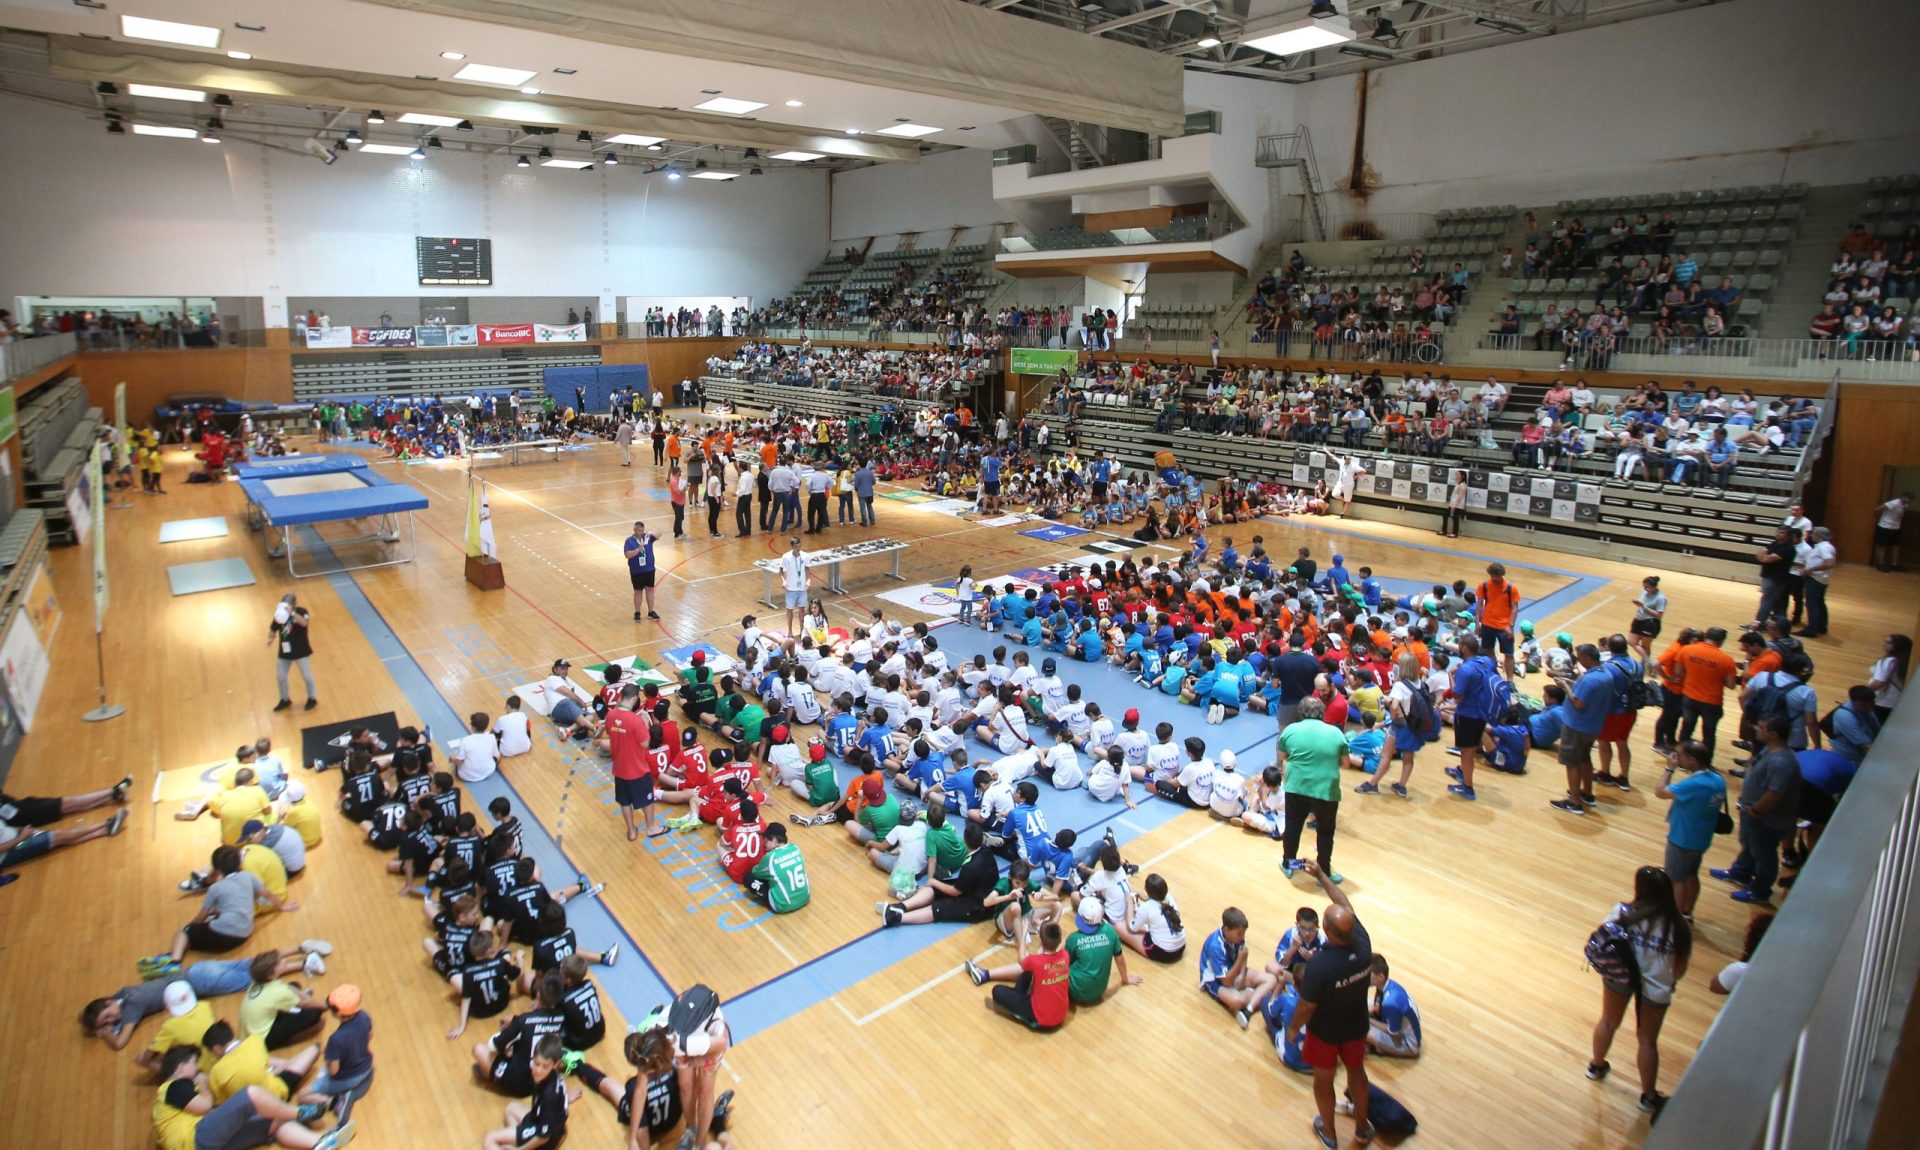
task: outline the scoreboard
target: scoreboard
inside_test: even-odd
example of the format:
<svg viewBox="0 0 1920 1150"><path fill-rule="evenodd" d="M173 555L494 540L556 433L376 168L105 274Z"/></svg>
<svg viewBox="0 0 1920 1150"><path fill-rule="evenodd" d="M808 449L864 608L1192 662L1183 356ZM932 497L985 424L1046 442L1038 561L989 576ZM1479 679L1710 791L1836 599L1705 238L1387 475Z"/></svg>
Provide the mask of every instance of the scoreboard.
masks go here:
<svg viewBox="0 0 1920 1150"><path fill-rule="evenodd" d="M482 238L416 237L418 283L423 286L491 286L493 282L491 266L491 240Z"/></svg>

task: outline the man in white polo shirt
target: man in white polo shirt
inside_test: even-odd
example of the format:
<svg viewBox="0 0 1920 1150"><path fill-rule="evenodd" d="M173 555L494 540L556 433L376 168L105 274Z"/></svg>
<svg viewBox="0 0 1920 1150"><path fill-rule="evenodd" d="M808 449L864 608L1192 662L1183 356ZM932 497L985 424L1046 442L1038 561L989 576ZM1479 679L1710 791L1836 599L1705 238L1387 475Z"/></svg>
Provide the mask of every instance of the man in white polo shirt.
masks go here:
<svg viewBox="0 0 1920 1150"><path fill-rule="evenodd" d="M797 635L796 619L805 615L810 580L799 536L792 536L790 540L790 548L779 560L782 583L785 592L786 630L788 635Z"/></svg>

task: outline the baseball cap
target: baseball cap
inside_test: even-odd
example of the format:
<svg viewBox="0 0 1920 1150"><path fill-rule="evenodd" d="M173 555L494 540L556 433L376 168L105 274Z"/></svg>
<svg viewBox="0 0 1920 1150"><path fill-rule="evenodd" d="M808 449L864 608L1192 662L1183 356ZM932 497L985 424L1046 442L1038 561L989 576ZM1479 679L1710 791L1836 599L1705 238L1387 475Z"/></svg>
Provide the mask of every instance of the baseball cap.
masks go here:
<svg viewBox="0 0 1920 1150"><path fill-rule="evenodd" d="M1535 629L1533 622L1529 620L1520 620L1518 626L1519 631L1523 634L1532 635Z"/></svg>
<svg viewBox="0 0 1920 1150"><path fill-rule="evenodd" d="M1237 768L1237 755L1232 749L1225 749L1220 752L1217 762L1219 767L1231 770Z"/></svg>
<svg viewBox="0 0 1920 1150"><path fill-rule="evenodd" d="M249 838L265 830L265 825L260 819L248 819L241 828L241 838Z"/></svg>
<svg viewBox="0 0 1920 1150"><path fill-rule="evenodd" d="M776 726L772 729L771 736L772 740L777 743L785 742L789 737L789 729L784 723Z"/></svg>
<svg viewBox="0 0 1920 1150"><path fill-rule="evenodd" d="M351 1017L361 1010L362 995L360 989L355 984L343 983L334 988L328 995L326 1001L342 1018Z"/></svg>
<svg viewBox="0 0 1920 1150"><path fill-rule="evenodd" d="M884 785L878 780L868 779L863 787L863 795L868 802L878 802L884 799Z"/></svg>
<svg viewBox="0 0 1920 1150"><path fill-rule="evenodd" d="M1088 896L1082 899L1077 909L1078 918L1083 927L1090 929L1097 928L1104 919L1104 907L1100 898Z"/></svg>
<svg viewBox="0 0 1920 1150"><path fill-rule="evenodd" d="M184 1016L194 1009L198 1001L197 995L190 984L184 980L177 980L168 984L163 993L163 1001L170 1015L177 1017Z"/></svg>
<svg viewBox="0 0 1920 1150"><path fill-rule="evenodd" d="M296 803L302 801L306 796L306 789L303 783L289 780L283 792L283 798L290 803Z"/></svg>
<svg viewBox="0 0 1920 1150"><path fill-rule="evenodd" d="M1043 660L1042 667L1043 674L1051 675L1055 673L1057 669L1057 662L1053 657L1048 657Z"/></svg>
<svg viewBox="0 0 1920 1150"><path fill-rule="evenodd" d="M816 738L809 743L808 751L810 760L814 762L819 762L825 760L827 749L825 744Z"/></svg>
<svg viewBox="0 0 1920 1150"><path fill-rule="evenodd" d="M706 660L706 654L704 650L696 650L692 653L691 660L692 664L704 664Z"/></svg>
<svg viewBox="0 0 1920 1150"><path fill-rule="evenodd" d="M1556 634L1555 637L1556 643L1563 646L1571 647L1574 642L1573 636L1569 633L1564 631Z"/></svg>
<svg viewBox="0 0 1920 1150"><path fill-rule="evenodd" d="M1140 714L1137 708L1129 708L1125 713L1123 718L1125 722L1132 723L1138 722L1140 718Z"/></svg>
<svg viewBox="0 0 1920 1150"><path fill-rule="evenodd" d="M571 664L569 660L562 658L557 660L553 663L553 667L558 668L570 668Z"/></svg>

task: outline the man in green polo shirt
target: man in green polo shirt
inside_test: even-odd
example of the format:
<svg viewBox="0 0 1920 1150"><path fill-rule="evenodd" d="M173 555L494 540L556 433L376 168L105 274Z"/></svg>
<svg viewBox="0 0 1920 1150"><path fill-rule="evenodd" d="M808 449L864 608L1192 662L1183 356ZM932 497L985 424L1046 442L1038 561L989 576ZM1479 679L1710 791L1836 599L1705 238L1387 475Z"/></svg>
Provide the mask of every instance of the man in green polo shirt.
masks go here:
<svg viewBox="0 0 1920 1150"><path fill-rule="evenodd" d="M1324 721L1325 704L1311 695L1300 702L1295 720L1280 731L1276 758L1283 771L1286 808L1282 867L1290 876L1304 866L1297 853L1302 832L1310 818L1316 822L1316 860L1322 872L1336 884L1343 880L1332 868L1331 861L1341 789L1340 770L1349 750L1344 732Z"/></svg>
<svg viewBox="0 0 1920 1150"><path fill-rule="evenodd" d="M1101 899L1087 898L1081 901L1076 916L1077 929L1066 938L1064 946L1070 957L1069 994L1073 1003L1090 1006L1101 1001L1108 988L1112 966L1118 962L1122 986L1139 985L1144 979L1127 971L1125 949L1112 925L1104 921L1104 908Z"/></svg>

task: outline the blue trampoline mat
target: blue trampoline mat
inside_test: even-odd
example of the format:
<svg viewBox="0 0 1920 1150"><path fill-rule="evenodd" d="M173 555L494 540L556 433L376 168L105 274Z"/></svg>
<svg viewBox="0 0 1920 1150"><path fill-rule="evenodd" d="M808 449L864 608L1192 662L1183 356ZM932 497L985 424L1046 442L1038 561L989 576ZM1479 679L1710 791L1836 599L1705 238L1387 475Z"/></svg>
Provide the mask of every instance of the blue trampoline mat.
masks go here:
<svg viewBox="0 0 1920 1150"><path fill-rule="evenodd" d="M163 544L176 542L223 538L230 534L226 518L222 516L162 522L160 527L158 542Z"/></svg>
<svg viewBox="0 0 1920 1150"><path fill-rule="evenodd" d="M167 573L172 595L179 596L252 585L257 581L244 558L227 558L198 563L169 566Z"/></svg>

